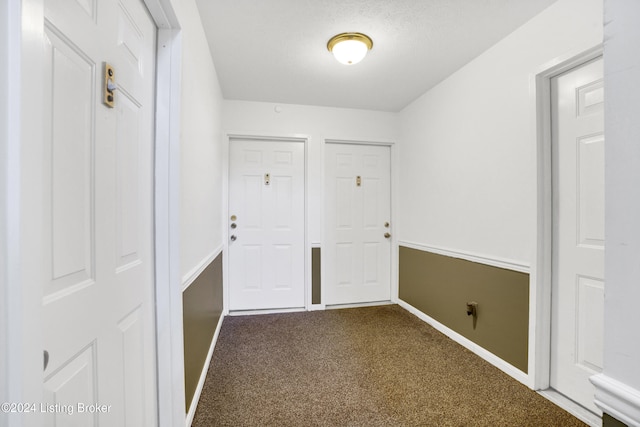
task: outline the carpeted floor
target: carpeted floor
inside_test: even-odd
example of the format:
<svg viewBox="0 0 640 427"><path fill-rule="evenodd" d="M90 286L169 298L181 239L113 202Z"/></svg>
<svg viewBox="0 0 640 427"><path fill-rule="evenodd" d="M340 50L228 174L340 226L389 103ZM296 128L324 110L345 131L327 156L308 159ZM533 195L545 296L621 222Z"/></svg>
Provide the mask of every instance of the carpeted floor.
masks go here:
<svg viewBox="0 0 640 427"><path fill-rule="evenodd" d="M585 426L580 421L448 338L397 305L375 307L267 315L228 317L224 320L194 420L193 426L490 426Z"/></svg>

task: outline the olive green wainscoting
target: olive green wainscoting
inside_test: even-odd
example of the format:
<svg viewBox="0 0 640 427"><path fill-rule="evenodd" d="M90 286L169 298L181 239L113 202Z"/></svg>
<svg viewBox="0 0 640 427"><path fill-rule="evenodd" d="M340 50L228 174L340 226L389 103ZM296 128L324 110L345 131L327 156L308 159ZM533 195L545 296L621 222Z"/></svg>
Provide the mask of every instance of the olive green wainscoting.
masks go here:
<svg viewBox="0 0 640 427"><path fill-rule="evenodd" d="M312 304L321 304L321 249L318 247L313 247L312 250Z"/></svg>
<svg viewBox="0 0 640 427"><path fill-rule="evenodd" d="M186 408L188 412L197 389L200 378L203 372L212 341L223 309L223 296L222 253L214 259L183 293L183 324L184 346L185 382L185 396Z"/></svg>
<svg viewBox="0 0 640 427"><path fill-rule="evenodd" d="M626 427L628 426L624 423L609 415L605 413L603 414L602 423L602 427Z"/></svg>
<svg viewBox="0 0 640 427"><path fill-rule="evenodd" d="M399 298L435 320L497 356L525 373L528 369L529 295L529 275L524 273L406 247L399 246ZM477 302L477 317L467 314L467 302Z"/></svg>

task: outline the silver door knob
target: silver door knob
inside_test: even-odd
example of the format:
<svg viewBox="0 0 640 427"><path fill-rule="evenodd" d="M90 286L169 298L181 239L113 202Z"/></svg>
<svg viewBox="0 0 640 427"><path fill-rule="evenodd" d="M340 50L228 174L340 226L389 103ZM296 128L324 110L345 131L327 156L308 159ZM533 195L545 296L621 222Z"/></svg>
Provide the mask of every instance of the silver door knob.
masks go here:
<svg viewBox="0 0 640 427"><path fill-rule="evenodd" d="M49 363L49 352L46 350L43 351L44 370L46 371L47 368Z"/></svg>
<svg viewBox="0 0 640 427"><path fill-rule="evenodd" d="M231 235L230 238L230 240L233 241L231 242L236 241L237 237L235 235Z"/></svg>
<svg viewBox="0 0 640 427"><path fill-rule="evenodd" d="M235 229L237 227L236 223L233 223L229 226L233 229Z"/></svg>
<svg viewBox="0 0 640 427"><path fill-rule="evenodd" d="M384 234L385 239L386 238L390 238L391 236L391 234L387 232L387 233Z"/></svg>

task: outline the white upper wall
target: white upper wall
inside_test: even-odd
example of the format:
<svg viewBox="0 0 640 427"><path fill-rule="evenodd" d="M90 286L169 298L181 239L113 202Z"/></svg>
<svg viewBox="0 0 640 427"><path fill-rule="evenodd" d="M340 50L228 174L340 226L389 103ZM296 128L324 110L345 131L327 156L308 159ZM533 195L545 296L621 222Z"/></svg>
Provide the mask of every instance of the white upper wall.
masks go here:
<svg viewBox="0 0 640 427"><path fill-rule="evenodd" d="M535 75L602 42L602 0L560 0L401 111L400 116L401 142L399 152L400 177L399 202L399 240L411 242L527 264L531 264L535 255L537 194Z"/></svg>
<svg viewBox="0 0 640 427"><path fill-rule="evenodd" d="M322 224L324 207L322 203L323 186L322 179L323 164L322 159L325 139L337 139L376 142L396 142L398 137L397 126L397 115L393 113L363 110L283 104L243 101L224 101L223 122L225 132L233 134L244 134L277 137L285 137L300 136L308 138L308 161L307 168L309 205L309 239L314 243L322 241ZM276 106L280 107L281 111L276 113Z"/></svg>
<svg viewBox="0 0 640 427"><path fill-rule="evenodd" d="M222 244L221 206L222 196L222 183L221 120L222 96L215 69L204 33L195 0L181 0L177 12L182 29L182 89L180 125L181 129L180 214L180 251L181 275L183 283L207 261Z"/></svg>

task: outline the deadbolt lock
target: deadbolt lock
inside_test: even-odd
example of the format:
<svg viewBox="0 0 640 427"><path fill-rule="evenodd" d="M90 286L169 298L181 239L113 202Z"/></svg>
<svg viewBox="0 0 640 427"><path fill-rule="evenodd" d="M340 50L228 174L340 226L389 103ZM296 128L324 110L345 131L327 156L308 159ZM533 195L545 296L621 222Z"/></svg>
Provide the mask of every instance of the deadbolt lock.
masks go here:
<svg viewBox="0 0 640 427"><path fill-rule="evenodd" d="M111 108L114 108L114 93L117 88L115 81L115 72L113 67L106 62L104 65L104 92L103 90L104 98L104 104Z"/></svg>

